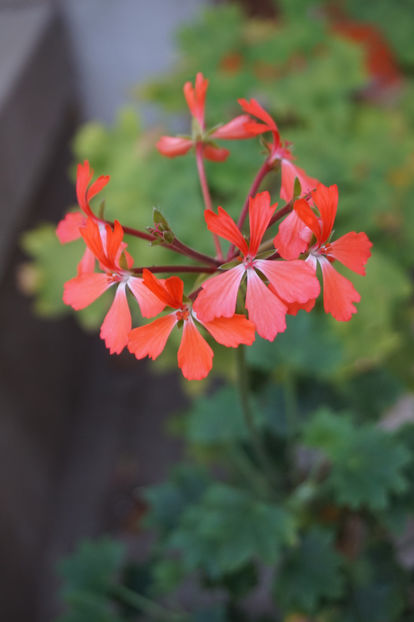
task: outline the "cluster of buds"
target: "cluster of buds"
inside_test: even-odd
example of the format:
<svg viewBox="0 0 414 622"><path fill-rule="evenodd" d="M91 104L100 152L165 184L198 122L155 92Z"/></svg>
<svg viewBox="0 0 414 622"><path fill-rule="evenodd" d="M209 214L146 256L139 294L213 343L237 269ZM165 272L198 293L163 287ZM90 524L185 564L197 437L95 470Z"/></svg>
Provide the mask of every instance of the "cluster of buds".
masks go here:
<svg viewBox="0 0 414 622"><path fill-rule="evenodd" d="M216 251L215 256L206 255L185 244L175 236L165 219L156 210L153 227L145 232L107 221L92 211L89 201L108 184L108 176L101 176L92 183L93 173L87 161L77 167L77 197L81 212L69 213L58 225L57 234L62 244L82 237L87 247L78 267L77 275L65 284L63 301L76 310L85 308L111 287L115 288L114 300L103 322L100 333L111 353L121 353L125 347L139 359L146 357L157 358L163 350L174 327L182 331L181 343L178 352L178 365L186 379L204 379L212 369L213 350L199 331L205 331L217 342L227 347L252 344L256 334L270 341L286 329L286 314L296 314L300 309L311 311L321 291L316 266L321 266L324 310L339 321L348 321L356 310L355 304L361 297L350 282L332 266L337 261L363 276L372 245L365 233L351 232L333 241L332 237L338 202L337 186L327 187L295 165L288 143L282 143L276 123L256 100L238 100L244 113L227 123L208 132L205 128L205 101L208 82L199 72L194 86L189 82L184 85L184 94L193 119L193 131L190 137L162 137L157 144L158 150L167 157L181 156L194 149L205 207L204 216L206 227L213 235ZM216 145L215 140L250 139L260 134L270 135L270 140L264 140L266 157L252 184L237 223L221 206L214 212L204 167L204 158L223 162L230 152ZM124 240L126 234L159 244L198 263L175 266L135 267ZM258 192L262 181L271 172L281 169L280 197L286 204L279 210L267 191ZM127 288L137 302L144 319L164 314L148 324L133 328L127 295ZM193 273L205 277L201 285L185 296L183 280L176 275L167 277L168 273ZM227 257L223 255L220 238L230 241ZM279 225L277 235L265 235L277 221ZM249 219L249 236L242 233L247 215Z"/></svg>

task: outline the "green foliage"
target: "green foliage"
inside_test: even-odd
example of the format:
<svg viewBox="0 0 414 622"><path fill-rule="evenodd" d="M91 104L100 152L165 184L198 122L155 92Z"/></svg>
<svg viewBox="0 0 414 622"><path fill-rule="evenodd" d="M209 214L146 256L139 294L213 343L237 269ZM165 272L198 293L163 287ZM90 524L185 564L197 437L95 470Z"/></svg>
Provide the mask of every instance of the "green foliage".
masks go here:
<svg viewBox="0 0 414 622"><path fill-rule="evenodd" d="M106 538L96 541L84 541L73 555L60 563L59 571L65 581L62 591L62 596L66 604L70 607L70 611L59 618L59 622L122 622L121 618L115 613L113 604L110 597L111 586L115 585L119 571L125 555L124 547L118 542Z"/></svg>
<svg viewBox="0 0 414 622"><path fill-rule="evenodd" d="M393 436L379 428L367 424L356 426L346 414L335 414L327 410L318 411L305 429L304 438L305 445L322 451L329 461L330 469L324 483L326 494L330 495L340 504L356 509L365 507L373 511L385 509L391 493L403 493L408 484L404 471L410 461L410 455L405 446Z"/></svg>
<svg viewBox="0 0 414 622"><path fill-rule="evenodd" d="M344 617L339 618L341 622L361 622L368 619L373 622L402 622L403 602L408 586L407 578L394 559L394 554L390 545L384 544L370 548L360 559L356 560L353 564L349 578L349 595L344 607L345 611Z"/></svg>
<svg viewBox="0 0 414 622"><path fill-rule="evenodd" d="M323 599L333 599L341 596L344 586L343 576L341 570L341 559L334 547L332 534L319 528L314 527L308 530L301 540L297 547L291 550L278 570L275 578L274 595L278 605L287 611L298 611L310 614L317 613Z"/></svg>
<svg viewBox="0 0 414 622"><path fill-rule="evenodd" d="M282 368L290 372L308 374L310 369L313 375L322 377L331 375L342 361L341 343L331 331L325 317L300 311L297 316L287 316L287 328L285 332L278 335L274 342L269 342L258 337L252 346L248 349L247 354L249 362L252 366L267 372Z"/></svg>
<svg viewBox="0 0 414 622"><path fill-rule="evenodd" d="M185 437L193 444L203 446L240 442L247 440L248 435L238 396L234 388L226 387L215 392L212 396L202 397L195 402L187 416L185 427ZM255 409L256 424L261 420L259 410Z"/></svg>
<svg viewBox="0 0 414 622"><path fill-rule="evenodd" d="M168 548L181 551L183 563L190 570L202 569L210 578L216 578L238 570L247 563L257 558L261 559L265 564L275 564L283 546L294 541L295 533L292 517L284 510L278 507L255 500L246 492L224 484L212 484L197 504L189 506L182 515L179 526L171 535L168 542Z"/></svg>
<svg viewBox="0 0 414 622"><path fill-rule="evenodd" d="M146 499L149 501L151 509L147 517L147 526L156 528L160 534L168 534L178 523L182 513L188 505L198 500L203 493L209 481L207 474L204 470L197 468L193 465L185 465L181 464L175 469L170 480L162 484L149 487L146 491Z"/></svg>

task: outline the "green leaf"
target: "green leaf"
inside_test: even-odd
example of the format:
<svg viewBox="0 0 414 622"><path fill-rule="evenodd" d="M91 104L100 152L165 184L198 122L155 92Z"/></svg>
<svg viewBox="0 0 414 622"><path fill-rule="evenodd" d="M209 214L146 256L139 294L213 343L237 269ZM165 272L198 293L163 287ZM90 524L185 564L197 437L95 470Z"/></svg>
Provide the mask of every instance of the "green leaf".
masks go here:
<svg viewBox="0 0 414 622"><path fill-rule="evenodd" d="M152 565L152 579L153 583L151 587L151 593L157 595L155 596L168 594L177 588L185 577L187 573L185 571L180 560L172 558L163 558Z"/></svg>
<svg viewBox="0 0 414 622"><path fill-rule="evenodd" d="M371 424L356 427L346 414L335 414L326 409L317 412L306 428L304 434L305 445L321 450L329 460L331 467L325 482L328 494L332 494L338 503L356 509L363 507L376 511L384 509L389 501L391 493L403 493L408 484L405 471L410 459L410 455L405 446L393 435Z"/></svg>
<svg viewBox="0 0 414 622"><path fill-rule="evenodd" d="M402 337L398 327L393 325L393 317L398 304L402 303L410 294L412 286L408 277L401 268L388 257L381 256L377 250L368 262L366 277L361 277L348 271L346 275L356 286L357 291L361 294L361 301L358 305L358 312L350 322L336 322L332 323L335 333L342 338L344 345L345 363L351 367L363 369L377 364L386 356L398 348Z"/></svg>
<svg viewBox="0 0 414 622"><path fill-rule="evenodd" d="M122 622L122 620L115 612L111 594L111 588L115 583L119 574L120 567L125 555L125 550L123 544L109 538L102 538L96 541L85 541L81 543L76 552L59 563L59 573L63 579L63 584L61 590L62 597L69 609L68 613L59 618L59 622Z"/></svg>
<svg viewBox="0 0 414 622"><path fill-rule="evenodd" d="M125 555L125 549L122 543L106 537L93 541L83 541L79 546L75 553L60 562L59 567L59 572L64 580L64 593L74 590L82 590L100 593L105 593L109 586L116 576L118 572Z"/></svg>
<svg viewBox="0 0 414 622"><path fill-rule="evenodd" d="M79 590L67 595L66 602L70 609L68 612L58 617L57 622L126 622L125 618L119 616L109 602L102 596Z"/></svg>
<svg viewBox="0 0 414 622"><path fill-rule="evenodd" d="M292 517L283 509L257 500L248 493L224 484L213 484L207 490L199 502L186 509L182 515L178 526L169 539L168 545L171 550L179 551L183 562L189 571L200 569L213 579L236 571L251 561L257 558L266 564L275 563L283 546L294 541L295 533Z"/></svg>
<svg viewBox="0 0 414 622"><path fill-rule="evenodd" d="M231 442L246 441L248 434L238 395L233 387L225 387L208 396L202 397L195 401L186 417L186 436L190 442L202 446L206 446ZM258 410L254 409L256 424L261 420Z"/></svg>
<svg viewBox="0 0 414 622"><path fill-rule="evenodd" d="M287 316L287 328L285 332L278 335L272 343L258 337L254 343L247 351L248 361L252 366L265 371L271 371L280 366L296 372L324 377L332 374L341 361L342 349L340 342L327 325L326 318L315 313L307 313L301 310L296 317Z"/></svg>
<svg viewBox="0 0 414 622"><path fill-rule="evenodd" d="M303 537L298 546L290 551L277 571L274 588L274 594L277 605L286 613L297 611L309 614L317 613L322 601L335 600L342 594L344 587L341 558L335 550L332 534L317 527L312 527Z"/></svg>
<svg viewBox="0 0 414 622"><path fill-rule="evenodd" d="M205 471L192 465L180 465L174 469L170 480L164 483L147 488L145 492L145 497L150 505L150 510L147 516L146 522L149 527L155 527L162 534L166 534L176 526L182 514L188 505L198 500L203 493L208 483L208 477Z"/></svg>
<svg viewBox="0 0 414 622"><path fill-rule="evenodd" d="M226 613L226 609L225 605L216 605L204 608L196 612L191 616L190 621L193 622L228 622L228 618Z"/></svg>
<svg viewBox="0 0 414 622"><path fill-rule="evenodd" d="M401 622L401 616L407 605L409 578L395 558L395 553L392 542L378 542L368 545L363 554L351 564L349 576L349 593L344 606L344 618L341 617L341 622L364 622L368 620L372 622Z"/></svg>

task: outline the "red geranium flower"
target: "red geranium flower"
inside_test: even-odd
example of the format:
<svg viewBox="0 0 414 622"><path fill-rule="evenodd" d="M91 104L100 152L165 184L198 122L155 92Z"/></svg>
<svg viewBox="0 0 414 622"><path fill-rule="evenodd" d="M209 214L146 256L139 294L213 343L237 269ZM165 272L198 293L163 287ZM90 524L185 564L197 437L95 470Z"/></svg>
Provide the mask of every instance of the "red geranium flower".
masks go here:
<svg viewBox="0 0 414 622"><path fill-rule="evenodd" d="M329 242L333 227L337 210L338 198L338 190L336 185L328 187L320 184L312 194L312 198L318 209L320 216L319 219L307 202L302 199L295 202L294 209L296 213L301 219L312 231L316 239L316 243L310 247L307 261L315 271L318 263L322 268L324 309L339 321L348 321L357 310L353 303L360 301L360 296L350 281L340 274L333 268L332 263L337 260L351 270L361 275L365 275L364 267L371 254L370 249L372 244L365 233L350 232L333 242Z"/></svg>
<svg viewBox="0 0 414 622"><path fill-rule="evenodd" d="M201 324L212 336L219 343L227 347L236 347L241 344L251 345L255 338L255 326L245 316L236 314L227 318L216 318L211 321L202 321L194 312L189 301L183 301L183 281L178 277L174 276L162 281L158 279L149 270L144 269L143 274L144 283L150 293L158 298L163 307L166 305L172 308L173 312L155 320L147 325L136 328L129 333L128 350L135 355L138 360L147 356L154 360L159 356L164 349L169 336L175 325L182 325L183 334L177 357L179 366L185 378L189 380L200 380L207 376L212 367L213 351L201 334L196 326L195 321Z"/></svg>
<svg viewBox="0 0 414 622"><path fill-rule="evenodd" d="M288 148L289 142L282 143L277 125L270 115L265 111L255 99L249 101L240 98L239 102L244 111L257 118L262 122L251 121L244 126L248 132L258 135L268 131L272 133L273 139L272 143L266 143L269 151L268 162L273 163L279 161L281 168L281 187L280 196L287 202L291 201L294 195L294 187L296 177L301 185L301 196L308 193L318 185L319 181L308 176L304 170L298 167L292 162L293 156ZM291 212L280 225L275 240L275 246L283 259L291 260L298 258L301 253L305 251L312 236L312 232L303 223L294 212Z"/></svg>
<svg viewBox="0 0 414 622"><path fill-rule="evenodd" d="M195 301L194 308L201 319L208 321L216 317L231 317L235 312L238 293L243 276L247 274L247 285L245 305L259 335L272 342L276 334L285 330L286 326L285 316L287 311L287 303L305 303L319 294L320 287L312 269L303 260L285 261L256 258L262 239L277 206L270 203L270 196L268 192L263 192L250 199L249 208L250 232L250 240L248 244L238 227L226 211L219 207L217 214L210 210L205 210L205 217L209 230L228 240L240 250L243 257L241 264L205 281L202 285L202 290ZM269 288L264 282L262 275L269 281Z"/></svg>
<svg viewBox="0 0 414 622"><path fill-rule="evenodd" d="M165 305L162 301L144 286L143 279L132 275L129 269L132 265L133 259L126 251L127 244L123 241L123 230L119 222L115 221L113 231L109 225L104 226L104 236L95 220L88 218L85 226L80 228L80 232L93 257L97 259L103 272L99 273L91 272L83 273L65 283L63 301L77 310L83 309L91 304L109 288L116 284L115 297L101 327L100 336L105 342L111 353L120 353L127 344L129 333L131 329L131 317L126 294L127 286L138 302L143 317L152 317L161 312Z"/></svg>
<svg viewBox="0 0 414 622"><path fill-rule="evenodd" d="M57 225L56 233L59 241L63 244L73 241L81 237L80 227L85 226L88 218L95 220L104 232L104 226L98 220L92 211L89 204L90 200L100 192L107 184L110 178L109 176L100 176L89 186L93 176L93 171L90 167L89 163L86 159L83 164L78 164L77 170L76 193L78 202L81 212L69 212ZM93 272L95 264L95 257L87 246L78 267L78 274L85 272Z"/></svg>
<svg viewBox="0 0 414 622"><path fill-rule="evenodd" d="M205 132L205 101L208 84L208 80L204 78L203 73L198 73L196 79L194 88L191 82L187 82L184 86L184 94L187 104L195 122L195 126L192 137L186 136L181 137L163 136L158 141L156 146L161 154L171 158L184 155L194 146L198 143L203 143L203 156L207 159L214 161L224 161L228 156L230 152L226 149L217 147L213 142L216 139L223 139L232 140L250 138L254 135L244 128L249 119L248 115L240 115L228 123L211 132Z"/></svg>
<svg viewBox="0 0 414 622"><path fill-rule="evenodd" d="M273 139L272 143L267 143L267 147L269 151L268 163L273 163L280 160L281 166L281 189L280 194L281 198L288 202L294 197L294 182L297 177L301 185L301 195L306 194L316 187L319 182L315 179L308 176L304 170L294 165L292 161L294 157L288 148L290 143L281 141L279 130L275 122L272 118L255 99L251 99L249 103L246 99L239 99L238 101L245 112L261 120L261 122L251 120L245 124L245 131L251 135L249 136L262 134L268 131L272 133Z"/></svg>

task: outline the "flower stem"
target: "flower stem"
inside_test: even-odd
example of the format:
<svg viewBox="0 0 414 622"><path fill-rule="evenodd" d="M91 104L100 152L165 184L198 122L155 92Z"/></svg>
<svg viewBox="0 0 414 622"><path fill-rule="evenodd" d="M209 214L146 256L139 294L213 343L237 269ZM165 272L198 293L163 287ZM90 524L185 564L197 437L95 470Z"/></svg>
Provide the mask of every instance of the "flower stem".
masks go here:
<svg viewBox="0 0 414 622"><path fill-rule="evenodd" d="M266 158L265 161L259 170L249 190L238 221L238 226L241 231L248 212L249 204L249 200L257 191L262 181L267 174L271 169ZM231 245L228 251L227 260L231 259L234 253L235 245Z"/></svg>
<svg viewBox="0 0 414 622"><path fill-rule="evenodd" d="M230 458L236 468L244 479L250 483L252 489L256 492L260 491L260 492L266 499L269 495L269 490L267 482L260 471L255 466L243 450L243 449L236 445L227 444L225 449L227 454Z"/></svg>
<svg viewBox="0 0 414 622"><path fill-rule="evenodd" d="M212 264L216 266L220 266L222 262L214 258L199 252L192 248L186 245L176 238L175 238L173 242L173 246L170 248L173 250L189 257Z"/></svg>
<svg viewBox="0 0 414 622"><path fill-rule="evenodd" d="M135 274L141 274L145 268L154 273L178 273L176 272L185 273L212 273L216 272L216 267L208 266L195 266L173 265L163 265L159 266L146 266L131 269L130 271Z"/></svg>
<svg viewBox="0 0 414 622"><path fill-rule="evenodd" d="M237 384L240 402L246 427L258 462L261 466L266 477L268 487L270 492L272 491L273 471L271 463L269 461L260 432L257 430L251 408L249 396L249 387L248 374L245 356L245 350L242 344L236 349L237 371Z"/></svg>
<svg viewBox="0 0 414 622"><path fill-rule="evenodd" d="M205 206L205 209L210 210L212 209L212 203L209 189L205 172L203 153L203 146L202 142L197 142L196 147L196 159L199 178ZM217 235L214 233L212 233L218 259L222 261L223 260L223 256L219 239Z"/></svg>
<svg viewBox="0 0 414 622"><path fill-rule="evenodd" d="M176 238L170 243L161 241L156 235L139 230L134 228L121 225L123 229L124 233L152 242L158 240L160 245L170 250L183 255L218 266L222 263L222 262L208 255L201 253L186 245ZM110 225L112 227L114 226L114 222L107 220L101 220L102 223Z"/></svg>

